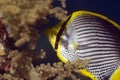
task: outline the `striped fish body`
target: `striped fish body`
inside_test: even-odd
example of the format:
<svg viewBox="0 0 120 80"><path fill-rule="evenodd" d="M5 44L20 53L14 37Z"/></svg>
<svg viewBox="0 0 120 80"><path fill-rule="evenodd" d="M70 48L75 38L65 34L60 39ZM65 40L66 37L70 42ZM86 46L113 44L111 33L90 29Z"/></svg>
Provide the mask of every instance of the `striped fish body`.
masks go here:
<svg viewBox="0 0 120 80"><path fill-rule="evenodd" d="M52 34L55 38L52 42L52 44L55 44L51 46L56 49L58 57L64 62L65 62L68 60L74 60L79 58L83 60L88 59L92 60L91 61L86 69L88 71L94 75L98 80L108 80L112 74L118 67L120 64L120 30L119 25L118 25L114 22L103 16L95 13L84 11L79 11L72 14L65 23L65 25L60 25L59 27L56 35ZM74 44L77 44L77 47L75 48ZM49 36L50 38L50 34L49 32ZM51 40L50 41L51 43Z"/></svg>

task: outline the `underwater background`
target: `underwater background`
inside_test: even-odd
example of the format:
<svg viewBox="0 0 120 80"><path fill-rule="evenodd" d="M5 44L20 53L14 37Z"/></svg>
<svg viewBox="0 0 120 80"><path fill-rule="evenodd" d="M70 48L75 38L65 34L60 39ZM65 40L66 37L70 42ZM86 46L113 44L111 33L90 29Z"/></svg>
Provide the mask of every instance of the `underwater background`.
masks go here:
<svg viewBox="0 0 120 80"><path fill-rule="evenodd" d="M82 59L73 61L69 61L65 64L61 62L60 61L56 55L56 54L49 42L47 36L46 37L45 32L48 28L52 28L62 20L66 20L66 12L68 12L67 16L74 12L82 10L97 13L105 16L117 23L120 24L120 16L119 18L120 11L119 2L114 0L0 0L0 17L1 21L0 26L0 34L1 32L0 41L0 48L2 52L0 55L0 80L51 80L55 79L56 80L69 80L73 79L74 80L79 80L75 77L80 78L80 80L91 80L78 74L80 69L81 69L85 68L90 61L93 60L94 56L92 55L88 57L91 60L83 60ZM109 64L104 62L105 66L100 69L102 70L95 71L97 75L99 72L97 71L100 71L100 77L105 74L103 74L103 72L107 72L105 75L106 76L104 80L108 80L108 76L106 74L109 74L112 69L115 69L111 66L115 66L112 63L109 63L111 65L106 65ZM112 28L109 29L111 34L115 32L115 38L112 34L112 38L108 38L110 39L114 38L115 41L117 41L115 45L116 47L118 43L119 45L119 40L117 40L120 36L119 32L116 33L116 29ZM109 59L109 62L111 61L110 60L114 61L115 60L110 58L109 53L105 55L107 55ZM119 53L120 51L120 46L118 45L117 50L119 51L114 50ZM108 68L107 66L111 67L108 71L104 71L105 68L109 69ZM107 35L103 33L104 38L110 36L108 35ZM100 56L103 54L98 54L101 55L96 58L102 60ZM94 63L92 64L95 65L101 61ZM84 56L84 54L81 54L77 56ZM115 55L116 57L120 59L118 55ZM89 34L87 34L87 38L89 38ZM111 48L106 51L111 51ZM94 35L90 38L96 37ZM105 45L101 43L102 47ZM88 20L87 19L88 23L86 24L90 24ZM68 54L65 56L70 57ZM98 65L102 66L102 63ZM117 76L117 79L119 79L119 76ZM71 51L69 48L68 52ZM104 25L106 26L104 27L110 27L108 26ZM109 32L108 30L104 32ZM88 69L90 65L89 63L88 67ZM92 21L90 18L90 22ZM105 23L107 22L103 22L103 24ZM89 28L89 26L85 26L87 27ZM99 66L95 67L99 68ZM115 64L119 65L118 63ZM92 70L94 71L95 68ZM98 79L102 80L101 78ZM101 32L100 35L102 35ZM69 37L68 40L70 40ZM106 45L105 48L107 48ZM104 54L103 57L105 57ZM114 55L111 56L114 57ZM101 29L101 24L100 27ZM65 27L64 25L63 28ZM101 36L100 39L102 38Z"/></svg>
<svg viewBox="0 0 120 80"><path fill-rule="evenodd" d="M120 6L119 1L115 0L66 0L66 9L68 12L68 14L70 14L75 11L81 10L85 10L90 11L101 14L109 18L119 24L120 24ZM53 49L44 33L44 31L48 28L52 27L58 23L59 21L55 19L50 19L49 23L46 25L43 26L45 27L41 27L40 32L40 38L37 46L39 50L40 49L44 49L46 52L46 58L42 60L38 60L33 63L36 65L42 63L49 63L58 62L59 60L56 55L56 54ZM60 5L57 1L57 0L56 1L54 5ZM88 80L86 79L81 79L84 80ZM39 27L39 24L38 25Z"/></svg>
<svg viewBox="0 0 120 80"><path fill-rule="evenodd" d="M75 11L81 10L85 10L90 11L101 14L109 18L119 24L120 24L120 10L119 1L115 0L117 1L113 0L66 0L66 9L68 12L68 14L70 14ZM59 61L56 55L45 34L44 33L45 30L49 27L54 27L54 25L55 25L60 21L54 20L56 19L51 19L47 25L44 25L44 27L41 27L40 32L40 38L38 44L38 48L43 49L46 51L47 55L46 59L42 61L37 61L37 63L35 64L43 62L44 63L50 62L51 63L55 61L55 62L58 61ZM57 1L56 1L55 5L59 5Z"/></svg>

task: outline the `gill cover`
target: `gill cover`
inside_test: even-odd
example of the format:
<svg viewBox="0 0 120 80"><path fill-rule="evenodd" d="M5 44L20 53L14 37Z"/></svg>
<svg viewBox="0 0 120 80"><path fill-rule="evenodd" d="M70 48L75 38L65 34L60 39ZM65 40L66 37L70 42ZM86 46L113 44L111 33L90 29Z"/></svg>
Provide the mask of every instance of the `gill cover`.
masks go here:
<svg viewBox="0 0 120 80"><path fill-rule="evenodd" d="M120 26L116 23L113 21L104 16L96 13L90 12L89 11L76 11L76 12L74 12L70 16L69 15L66 21L63 21L56 25L55 27L53 27L53 28L46 30L46 34L47 34L47 36L54 50L55 50L59 59L63 62L66 63L69 60L73 59L73 58L77 58L83 54L80 55L79 54L76 54L76 52L75 51L77 51L77 49L80 50L79 48L79 44L78 41L79 41L78 38L76 37L76 34L79 34L78 33L74 31L74 29L73 30L71 30L71 32L75 32L74 34L71 34L72 35L72 38L69 38L67 40L71 39L70 40L68 44L66 44L66 42L62 41L63 38L64 38L65 32L67 32L70 26L70 25L73 25L71 24L73 22L73 20L75 20L76 18L80 16L84 17L85 15L88 15L99 18L101 21L102 22L102 19L103 21L106 21L111 24L114 25L115 28L117 29L120 30ZM105 68L103 70L106 69L103 64L103 66L100 66L100 70L98 69L94 71L94 70L92 71L92 68L89 69L89 68L86 70L86 69L82 69L80 70L80 74L84 75L84 76L90 77L92 80L105 80L103 77L103 76L100 75L97 75L97 71L99 70L99 73L100 73L100 70L102 70L101 67ZM69 45L70 44L70 46L72 45L72 47L70 47L70 49L68 50L68 51L61 51L69 48L66 48L66 45ZM106 35L107 33L105 32L101 34L100 35L101 38L103 37L103 34L105 34ZM94 59L97 59L98 56L95 56L93 57L93 60L98 61ZM85 26L87 28L87 26L85 25L85 22L81 22L80 24L84 23L84 25L81 26ZM90 49L88 49L88 51L92 50L92 48L91 47L87 46L88 48L90 48ZM108 57L105 55L106 56L105 59L100 59L100 61L107 59ZM114 77L117 77L118 78L116 75L118 72L115 72L116 74L113 74L114 75ZM116 80L115 78L112 78L110 80ZM82 51L82 49L81 49L81 52L85 52L84 50ZM93 54L90 54L90 57L92 57L91 55L93 55ZM91 65L96 65L91 63L91 65L90 65L91 66ZM93 20L96 21L94 17ZM71 52L69 50L74 50ZM80 39L83 39L84 42L84 39L83 39L84 37ZM81 47L84 49L84 46ZM98 53L98 52L96 52L97 50L94 51L95 52ZM88 54L84 54L84 55L88 55L89 53ZM109 45L113 45L113 44L109 44ZM86 42L89 43L90 41ZM67 54L71 53L70 55ZM97 26L100 26L97 24ZM102 39L99 39L99 40L102 40ZM86 48L86 45L85 45L85 48ZM71 48L74 47L74 49ZM103 47L104 48L103 50L106 49ZM77 25L78 27L79 25ZM97 28L95 28L97 30ZM66 38L64 40L66 40ZM87 58L89 58L89 56ZM83 21L84 21L84 18ZM82 35L85 36L85 35ZM118 53L117 51L116 52ZM117 67L117 66L114 66ZM88 25L88 23L87 24ZM88 30L89 31L89 29ZM108 36L109 37L109 35ZM88 37L90 37L88 36ZM71 42L71 44L70 43ZM98 51L100 51L98 50ZM90 52L90 53L92 53ZM71 55L71 54L73 54ZM80 58L80 59L82 59ZM87 59L85 58L85 59ZM109 68L109 67L107 66ZM96 76L98 76L96 77ZM82 19L81 19L82 20ZM78 23L79 24L79 23ZM90 23L91 24L91 23ZM94 25L94 24L93 24ZM96 25L95 26L96 26ZM89 28L89 27L88 27ZM101 28L101 27L100 27ZM79 29L79 28L78 28ZM81 30L82 31L82 30ZM91 34L91 33L90 33ZM66 35L67 36L67 35ZM101 36L102 36L102 37ZM105 38L106 39L106 38ZM82 40L81 40L82 41ZM109 41L109 40L108 40ZM66 45L65 45L66 44ZM63 46L64 45L64 46ZM116 45L115 46L116 46ZM108 46L107 46L108 47ZM111 47L111 46L110 46ZM63 48L64 47L64 48ZM87 50L87 49L86 50ZM74 51L75 50L75 51ZM80 52L80 51L79 52ZM109 52L109 51L108 51ZM116 55L115 55L116 56ZM93 61L94 62L94 61ZM108 63L107 63L108 64ZM93 67L93 66L92 66ZM111 71L112 72L112 71ZM118 80L118 79L117 80Z"/></svg>

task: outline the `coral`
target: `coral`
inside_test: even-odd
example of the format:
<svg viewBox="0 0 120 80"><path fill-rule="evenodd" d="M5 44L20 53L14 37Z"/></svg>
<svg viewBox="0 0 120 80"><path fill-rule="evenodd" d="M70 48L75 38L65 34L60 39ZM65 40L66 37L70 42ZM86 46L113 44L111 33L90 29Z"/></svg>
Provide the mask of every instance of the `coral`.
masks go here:
<svg viewBox="0 0 120 80"><path fill-rule="evenodd" d="M84 68L88 65L86 64L90 61L86 60L82 61L83 60L77 60L73 61L69 61L65 64L61 63L63 62L54 63L53 65L49 64L49 63L45 65L46 64L40 64L40 66L38 66L37 65L36 70L41 78L41 80L49 80L47 79L52 78L54 80L64 80L66 78L71 78L73 80L77 80L76 76L74 75L74 71L75 72L79 73L79 69Z"/></svg>
<svg viewBox="0 0 120 80"><path fill-rule="evenodd" d="M4 75L0 75L0 79L15 80L25 80L23 79L32 80L50 80L48 79L57 80L64 80L66 78L71 78L73 80L78 80L74 74L74 72L79 73L79 69L84 68L88 65L86 64L90 61L86 60L82 61L83 60L78 60L74 61L68 61L68 63L64 64L61 62L55 63L52 65L49 63L45 64L41 64L37 66L34 69L32 65L29 65L29 63L27 60L27 64L23 64L23 62L17 63L19 62L16 62L12 61L15 62L11 64L14 64L14 69L11 69L11 74L9 74L5 73ZM22 61L18 58L17 57L21 57L19 55L15 57L18 61ZM24 63L26 63L25 61ZM16 63L18 64L15 64Z"/></svg>
<svg viewBox="0 0 120 80"><path fill-rule="evenodd" d="M36 22L39 21L39 24L42 24L49 20L47 17L49 16L53 17L53 16L60 20L65 20L66 18L67 11L63 9L66 7L65 2L65 0L60 0L62 7L58 6L54 6L54 0L0 0L0 17L2 21L3 24L4 22L6 29L7 29L9 34L9 38L13 39L14 43L15 44L10 46L15 46L15 49L8 48L9 53L5 54L5 58L4 58L0 56L0 69L6 69L6 71L1 74L0 75L0 80L45 80L49 79L60 80L64 79L67 77L69 77L73 79L74 80L76 80L76 78L73 72L79 72L79 69L86 67L86 66L89 61L87 60L83 61L81 60L71 61L73 62L68 61L68 63L64 64L61 62L56 63L52 64L48 63L49 64L42 64L38 65L35 67L32 62L37 59L39 58L42 59L44 58L46 53L45 52L44 50L40 50L40 51L34 54L33 53L34 49L35 50L38 39L40 37L39 32L39 28L43 26L36 26ZM28 46L21 50L18 49L25 43L28 43ZM3 66L3 64L4 63L7 65Z"/></svg>
<svg viewBox="0 0 120 80"><path fill-rule="evenodd" d="M20 1L16 0L3 0L5 1L0 1L0 5L1 9L0 7L1 11L0 9L2 15L3 15L2 19L3 23L7 25L7 29L9 29L9 36L13 38L16 42L15 43L16 46L20 46L26 42L30 42L29 43L30 48L35 48L35 41L36 43L39 37L38 32L38 31L35 27L35 25L33 28L32 24L33 26L37 20L44 21L48 20L47 19L47 16L53 15L57 18L61 20L63 18L64 18L67 12L61 8L59 7L55 7L52 5L53 1L54 0L18 0Z"/></svg>

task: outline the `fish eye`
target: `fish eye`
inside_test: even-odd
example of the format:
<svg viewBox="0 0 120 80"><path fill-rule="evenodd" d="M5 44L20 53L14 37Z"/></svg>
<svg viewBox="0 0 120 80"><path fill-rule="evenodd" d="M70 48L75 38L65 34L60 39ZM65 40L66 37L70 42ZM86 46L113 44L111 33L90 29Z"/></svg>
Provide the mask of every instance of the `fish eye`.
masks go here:
<svg viewBox="0 0 120 80"><path fill-rule="evenodd" d="M68 44L68 39L65 35L63 36L62 37L61 42L63 46L67 48Z"/></svg>
<svg viewBox="0 0 120 80"><path fill-rule="evenodd" d="M66 35L63 35L62 38L64 41L67 41L68 39Z"/></svg>

